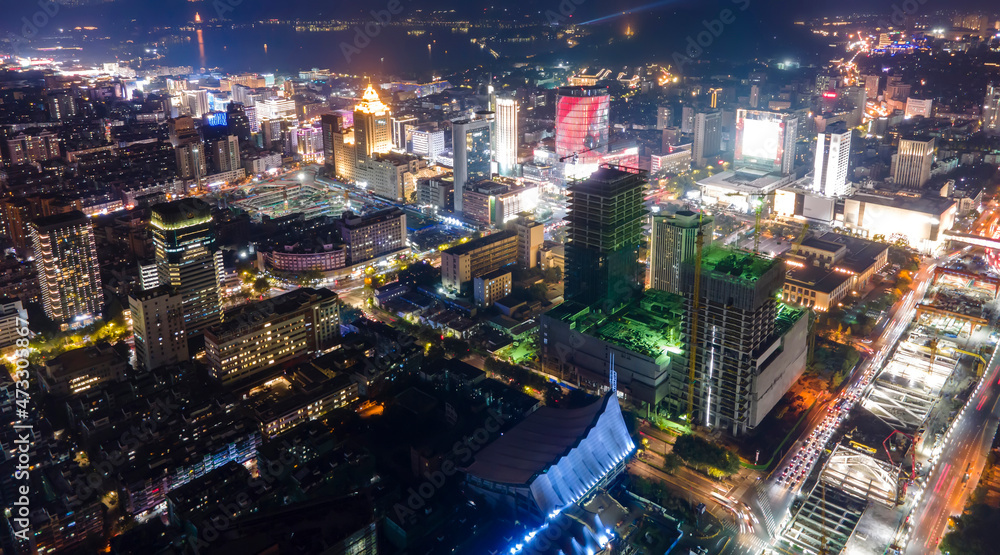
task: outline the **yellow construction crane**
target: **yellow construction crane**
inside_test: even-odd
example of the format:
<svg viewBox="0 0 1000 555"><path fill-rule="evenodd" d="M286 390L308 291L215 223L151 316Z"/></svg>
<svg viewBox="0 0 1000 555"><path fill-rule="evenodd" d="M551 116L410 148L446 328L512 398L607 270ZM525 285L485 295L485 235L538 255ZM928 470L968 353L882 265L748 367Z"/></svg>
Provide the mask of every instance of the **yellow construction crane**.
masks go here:
<svg viewBox="0 0 1000 555"><path fill-rule="evenodd" d="M704 238L702 222L703 211L699 211L699 219L695 242L695 262L693 292L693 302L691 320L690 345L688 354L689 360L689 372L687 418L688 425L693 427L694 381L695 383L698 322L698 315L700 307L700 288L702 259Z"/></svg>
<svg viewBox="0 0 1000 555"><path fill-rule="evenodd" d="M773 190L772 192L758 196L755 200L751 201L755 206L755 217L754 240L754 247L753 251L755 254L759 253L760 236L760 232L763 208L766 204L767 197L773 197L775 193Z"/></svg>
<svg viewBox="0 0 1000 555"><path fill-rule="evenodd" d="M792 246L791 253L796 256L797 256L802 243L806 237L810 225L807 221L803 226L803 227L798 237Z"/></svg>
<svg viewBox="0 0 1000 555"><path fill-rule="evenodd" d="M818 555L829 555L829 551L827 546L828 540L827 540L826 517L825 487L825 483L820 479L821 491L822 510L821 525L821 542Z"/></svg>

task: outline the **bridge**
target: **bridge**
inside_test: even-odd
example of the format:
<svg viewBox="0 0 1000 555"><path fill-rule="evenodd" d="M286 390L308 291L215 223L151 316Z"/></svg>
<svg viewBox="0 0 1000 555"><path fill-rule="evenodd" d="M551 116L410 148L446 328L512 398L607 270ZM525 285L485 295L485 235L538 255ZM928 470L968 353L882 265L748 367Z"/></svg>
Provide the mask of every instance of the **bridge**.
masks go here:
<svg viewBox="0 0 1000 555"><path fill-rule="evenodd" d="M961 243L993 249L1000 250L1000 239L951 231L943 231L944 237L951 241Z"/></svg>

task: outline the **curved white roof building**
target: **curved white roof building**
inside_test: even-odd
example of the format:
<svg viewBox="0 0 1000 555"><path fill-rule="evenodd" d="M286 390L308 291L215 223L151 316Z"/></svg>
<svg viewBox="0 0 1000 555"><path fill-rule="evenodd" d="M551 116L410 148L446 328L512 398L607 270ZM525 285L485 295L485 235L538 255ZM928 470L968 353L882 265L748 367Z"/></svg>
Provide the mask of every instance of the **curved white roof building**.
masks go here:
<svg viewBox="0 0 1000 555"><path fill-rule="evenodd" d="M491 503L504 507L518 516L529 516L544 520L573 504L594 488L605 484L623 471L625 458L636 448L626 428L616 396L611 392L590 405L575 409L541 408L478 453L475 460L466 470L466 482L475 491L485 496Z"/></svg>

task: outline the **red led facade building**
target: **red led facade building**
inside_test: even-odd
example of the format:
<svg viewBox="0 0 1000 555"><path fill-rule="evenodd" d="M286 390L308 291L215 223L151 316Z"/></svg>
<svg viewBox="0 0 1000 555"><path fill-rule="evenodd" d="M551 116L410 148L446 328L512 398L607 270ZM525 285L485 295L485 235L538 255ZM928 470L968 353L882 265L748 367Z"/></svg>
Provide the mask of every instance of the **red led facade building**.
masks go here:
<svg viewBox="0 0 1000 555"><path fill-rule="evenodd" d="M609 95L607 87L591 86L561 87L558 92L556 108L556 153L559 158L577 155L580 162L597 162L607 151L609 132Z"/></svg>

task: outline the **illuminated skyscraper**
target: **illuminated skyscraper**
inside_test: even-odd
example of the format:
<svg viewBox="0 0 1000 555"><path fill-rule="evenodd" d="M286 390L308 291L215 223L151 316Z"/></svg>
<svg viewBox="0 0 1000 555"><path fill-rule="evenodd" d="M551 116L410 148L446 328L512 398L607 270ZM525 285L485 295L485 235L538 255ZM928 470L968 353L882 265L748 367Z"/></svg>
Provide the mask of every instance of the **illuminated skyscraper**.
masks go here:
<svg viewBox="0 0 1000 555"><path fill-rule="evenodd" d="M703 167L707 165L709 157L715 157L721 151L721 132L722 122L721 111L697 112L694 117L693 132L692 159L693 163L699 167Z"/></svg>
<svg viewBox="0 0 1000 555"><path fill-rule="evenodd" d="M984 103L983 112L982 111L983 119L982 126L984 130L995 133L1000 132L1000 83L991 83L987 88L987 92Z"/></svg>
<svg viewBox="0 0 1000 555"><path fill-rule="evenodd" d="M409 115L396 117L391 117L392 143L395 149L402 150L407 150L407 148L412 130L418 123L418 119L415 116Z"/></svg>
<svg viewBox="0 0 1000 555"><path fill-rule="evenodd" d="M150 222L160 283L172 287L182 298L184 321L188 337L202 334L206 328L221 320L220 276L222 272L222 252L217 249L211 207L200 199L188 198L158 205L153 208Z"/></svg>
<svg viewBox="0 0 1000 555"><path fill-rule="evenodd" d="M452 125L454 159L453 163L454 179L454 198L455 212L459 214L463 213L463 192L466 185L478 181L491 178L491 132L492 122L484 119L454 121Z"/></svg>
<svg viewBox="0 0 1000 555"><path fill-rule="evenodd" d="M824 133L818 133L817 140L816 153L814 161L814 173L813 190L827 196L842 196L846 194L848 189L847 181L849 165L852 133L843 122L838 122L827 127Z"/></svg>
<svg viewBox="0 0 1000 555"><path fill-rule="evenodd" d="M650 288L677 294L682 292L680 277L681 263L695 256L697 235L700 227L703 234L703 245L707 246L712 242L714 229L714 219L710 216L700 216L696 213L686 209L670 215L653 215L649 248L649 274Z"/></svg>
<svg viewBox="0 0 1000 555"><path fill-rule="evenodd" d="M643 239L643 227L647 215L644 198L647 182L645 174L637 170L628 172L603 165L587 179L569 186L570 200L566 217L567 225L565 294L566 298L588 305L602 303L600 308L610 313L640 293L644 287L644 272L639 260L638 250Z"/></svg>
<svg viewBox="0 0 1000 555"><path fill-rule="evenodd" d="M35 260L45 313L54 322L75 327L89 324L93 319L100 316L103 302L103 293L91 219L78 210L36 219L30 225L30 230Z"/></svg>
<svg viewBox="0 0 1000 555"><path fill-rule="evenodd" d="M563 87L558 90L556 109L555 138L556 155L560 158L577 155L582 162L595 161L607 151L609 139L609 95L607 87L593 86L581 86L579 87Z"/></svg>
<svg viewBox="0 0 1000 555"><path fill-rule="evenodd" d="M392 147L392 139L390 125L390 112L388 108L380 99L373 86L369 84L363 95L362 102L355 107L354 116L354 137L356 148L356 158L358 163L362 163L376 153L382 153L390 151Z"/></svg>
<svg viewBox="0 0 1000 555"><path fill-rule="evenodd" d="M184 323L182 298L163 285L152 289L132 292L129 297L129 304L133 328L137 369L148 371L165 365L181 363L188 360L188 346Z"/></svg>
<svg viewBox="0 0 1000 555"><path fill-rule="evenodd" d="M495 123L496 136L495 140L496 148L495 154L498 167L498 174L505 176L512 176L516 174L518 139L518 127L517 123L519 106L515 99L507 97L497 97L495 103L496 118Z"/></svg>
<svg viewBox="0 0 1000 555"><path fill-rule="evenodd" d="M892 163L893 182L904 187L915 188L921 188L930 178L935 149L935 140L932 136L927 138L900 139L899 147Z"/></svg>

